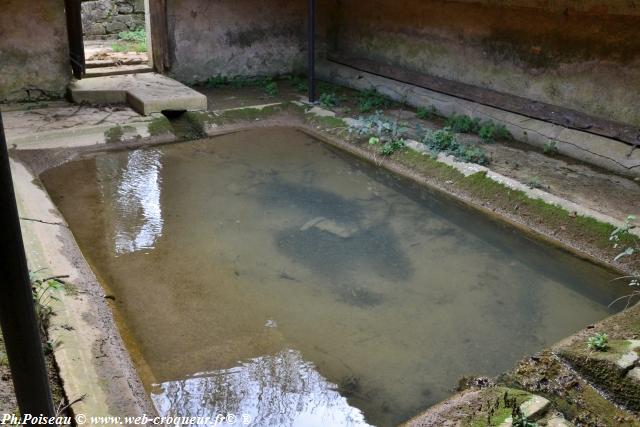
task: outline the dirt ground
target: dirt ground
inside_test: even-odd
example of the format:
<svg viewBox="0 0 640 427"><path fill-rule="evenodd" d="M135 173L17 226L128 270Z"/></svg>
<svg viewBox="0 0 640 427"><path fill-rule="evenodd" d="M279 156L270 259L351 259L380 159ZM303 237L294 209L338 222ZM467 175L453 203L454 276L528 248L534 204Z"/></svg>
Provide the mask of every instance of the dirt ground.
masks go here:
<svg viewBox="0 0 640 427"><path fill-rule="evenodd" d="M499 141L493 144L485 144L477 135L465 134L458 134L458 139L463 142L481 146L486 150L491 160L488 166L493 171L526 184L533 181L543 190L560 197L623 221L629 215L640 215L640 179L621 176L594 166L583 163L561 155L546 154L531 146L515 141ZM414 125L419 124L426 129L437 129L444 126L444 120L438 118L428 121L417 119L413 110L396 110L388 111L389 116L394 116Z"/></svg>

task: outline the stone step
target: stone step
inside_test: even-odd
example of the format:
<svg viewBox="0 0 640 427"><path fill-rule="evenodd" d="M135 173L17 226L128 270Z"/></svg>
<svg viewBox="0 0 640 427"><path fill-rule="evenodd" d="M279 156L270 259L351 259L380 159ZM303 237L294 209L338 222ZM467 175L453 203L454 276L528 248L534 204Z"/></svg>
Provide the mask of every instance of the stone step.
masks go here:
<svg viewBox="0 0 640 427"><path fill-rule="evenodd" d="M85 78L101 77L106 76L121 75L141 73L150 73L154 70L147 64L136 64L134 65L123 65L103 66L99 67L87 68L85 74Z"/></svg>
<svg viewBox="0 0 640 427"><path fill-rule="evenodd" d="M69 87L72 99L77 103L84 103L96 105L121 104L128 104L140 114L147 115L168 110L183 110L187 111L206 110L207 106L207 100L206 96L170 78L157 73L143 73L139 74L131 74L88 78L72 82Z"/></svg>
<svg viewBox="0 0 640 427"><path fill-rule="evenodd" d="M104 59L86 60L85 62L86 68L90 69L93 68L109 67L116 66L122 66L133 65L148 64L149 62L147 58L138 57L130 58L121 58L123 59L115 58L108 57Z"/></svg>
<svg viewBox="0 0 640 427"><path fill-rule="evenodd" d="M546 413L548 409L550 404L549 400L543 397L536 395L532 395L529 399L522 403L519 407L522 414L527 419L531 421L541 419ZM513 427L513 421L512 417L508 417L499 427Z"/></svg>
<svg viewBox="0 0 640 427"><path fill-rule="evenodd" d="M577 371L586 378L608 392L610 397L616 402L633 411L640 411L640 371L637 366L640 360L640 340L610 340L606 351L597 351L589 349L584 342L577 341L560 349L558 353L564 359Z"/></svg>

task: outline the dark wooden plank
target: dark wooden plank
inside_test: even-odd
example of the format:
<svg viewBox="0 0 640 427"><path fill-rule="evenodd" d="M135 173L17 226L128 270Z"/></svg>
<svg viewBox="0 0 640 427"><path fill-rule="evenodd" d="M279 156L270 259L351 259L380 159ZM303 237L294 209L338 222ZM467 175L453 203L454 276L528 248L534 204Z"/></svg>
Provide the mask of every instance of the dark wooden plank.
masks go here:
<svg viewBox="0 0 640 427"><path fill-rule="evenodd" d="M626 124L595 117L581 112L488 89L433 76L370 60L334 55L330 55L329 60L355 69L438 92L537 119L566 127L614 139L635 146L640 146L640 128Z"/></svg>
<svg viewBox="0 0 640 427"><path fill-rule="evenodd" d="M170 68L170 61L168 43L168 34L167 13L166 0L149 0L149 14L150 24L153 65L157 72L162 73Z"/></svg>
<svg viewBox="0 0 640 427"><path fill-rule="evenodd" d="M85 72L85 59L81 10L81 0L65 0L65 11L67 23L67 29L69 46L70 60L73 74L76 79L81 79Z"/></svg>

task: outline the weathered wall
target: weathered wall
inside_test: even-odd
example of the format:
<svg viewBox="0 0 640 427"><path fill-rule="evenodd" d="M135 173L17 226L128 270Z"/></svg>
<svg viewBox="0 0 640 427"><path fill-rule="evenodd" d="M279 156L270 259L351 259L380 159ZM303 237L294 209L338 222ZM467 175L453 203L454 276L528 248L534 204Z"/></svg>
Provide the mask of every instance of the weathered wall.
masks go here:
<svg viewBox="0 0 640 427"><path fill-rule="evenodd" d="M171 54L171 74L179 80L189 82L200 81L216 75L256 75L279 74L305 70L306 58L306 2L298 0L174 0L168 2L169 41Z"/></svg>
<svg viewBox="0 0 640 427"><path fill-rule="evenodd" d="M94 0L82 2L82 13L83 31L86 39L115 37L122 31L134 30L145 27L145 13L144 0Z"/></svg>
<svg viewBox="0 0 640 427"><path fill-rule="evenodd" d="M342 54L387 62L434 75L567 107L614 120L640 125L640 109L636 107L640 94L640 5L630 0L607 1L603 0L457 0L372 0L365 2L341 0L337 11L338 30L335 36L335 48Z"/></svg>
<svg viewBox="0 0 640 427"><path fill-rule="evenodd" d="M0 102L30 100L62 96L71 77L65 16L63 0L34 0L26 3L22 0L3 0L0 15Z"/></svg>

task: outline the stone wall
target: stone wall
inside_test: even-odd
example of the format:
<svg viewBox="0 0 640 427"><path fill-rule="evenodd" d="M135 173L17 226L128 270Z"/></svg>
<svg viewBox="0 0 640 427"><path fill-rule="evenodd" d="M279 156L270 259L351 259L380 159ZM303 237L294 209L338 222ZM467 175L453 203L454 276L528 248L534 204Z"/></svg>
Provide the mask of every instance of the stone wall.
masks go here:
<svg viewBox="0 0 640 427"><path fill-rule="evenodd" d="M63 0L33 0L27 4L22 0L4 0L2 4L2 11L0 15L0 102L10 102L62 97L71 78L71 69L69 63L68 43Z"/></svg>
<svg viewBox="0 0 640 427"><path fill-rule="evenodd" d="M169 48L171 53L171 75L184 82L200 81L216 75L238 75L277 74L304 71L306 62L306 42L305 33L306 2L285 0L174 0L168 2Z"/></svg>
<svg viewBox="0 0 640 427"><path fill-rule="evenodd" d="M630 0L560 0L552 2L540 0L372 0L365 2L342 0L336 12L337 31L333 34L336 53L388 63L429 74L571 108L594 115L640 126L640 110L636 107L640 95L640 9Z"/></svg>
<svg viewBox="0 0 640 427"><path fill-rule="evenodd" d="M144 0L92 0L82 2L82 17L85 39L116 38L119 32L144 28L145 24L145 13Z"/></svg>

